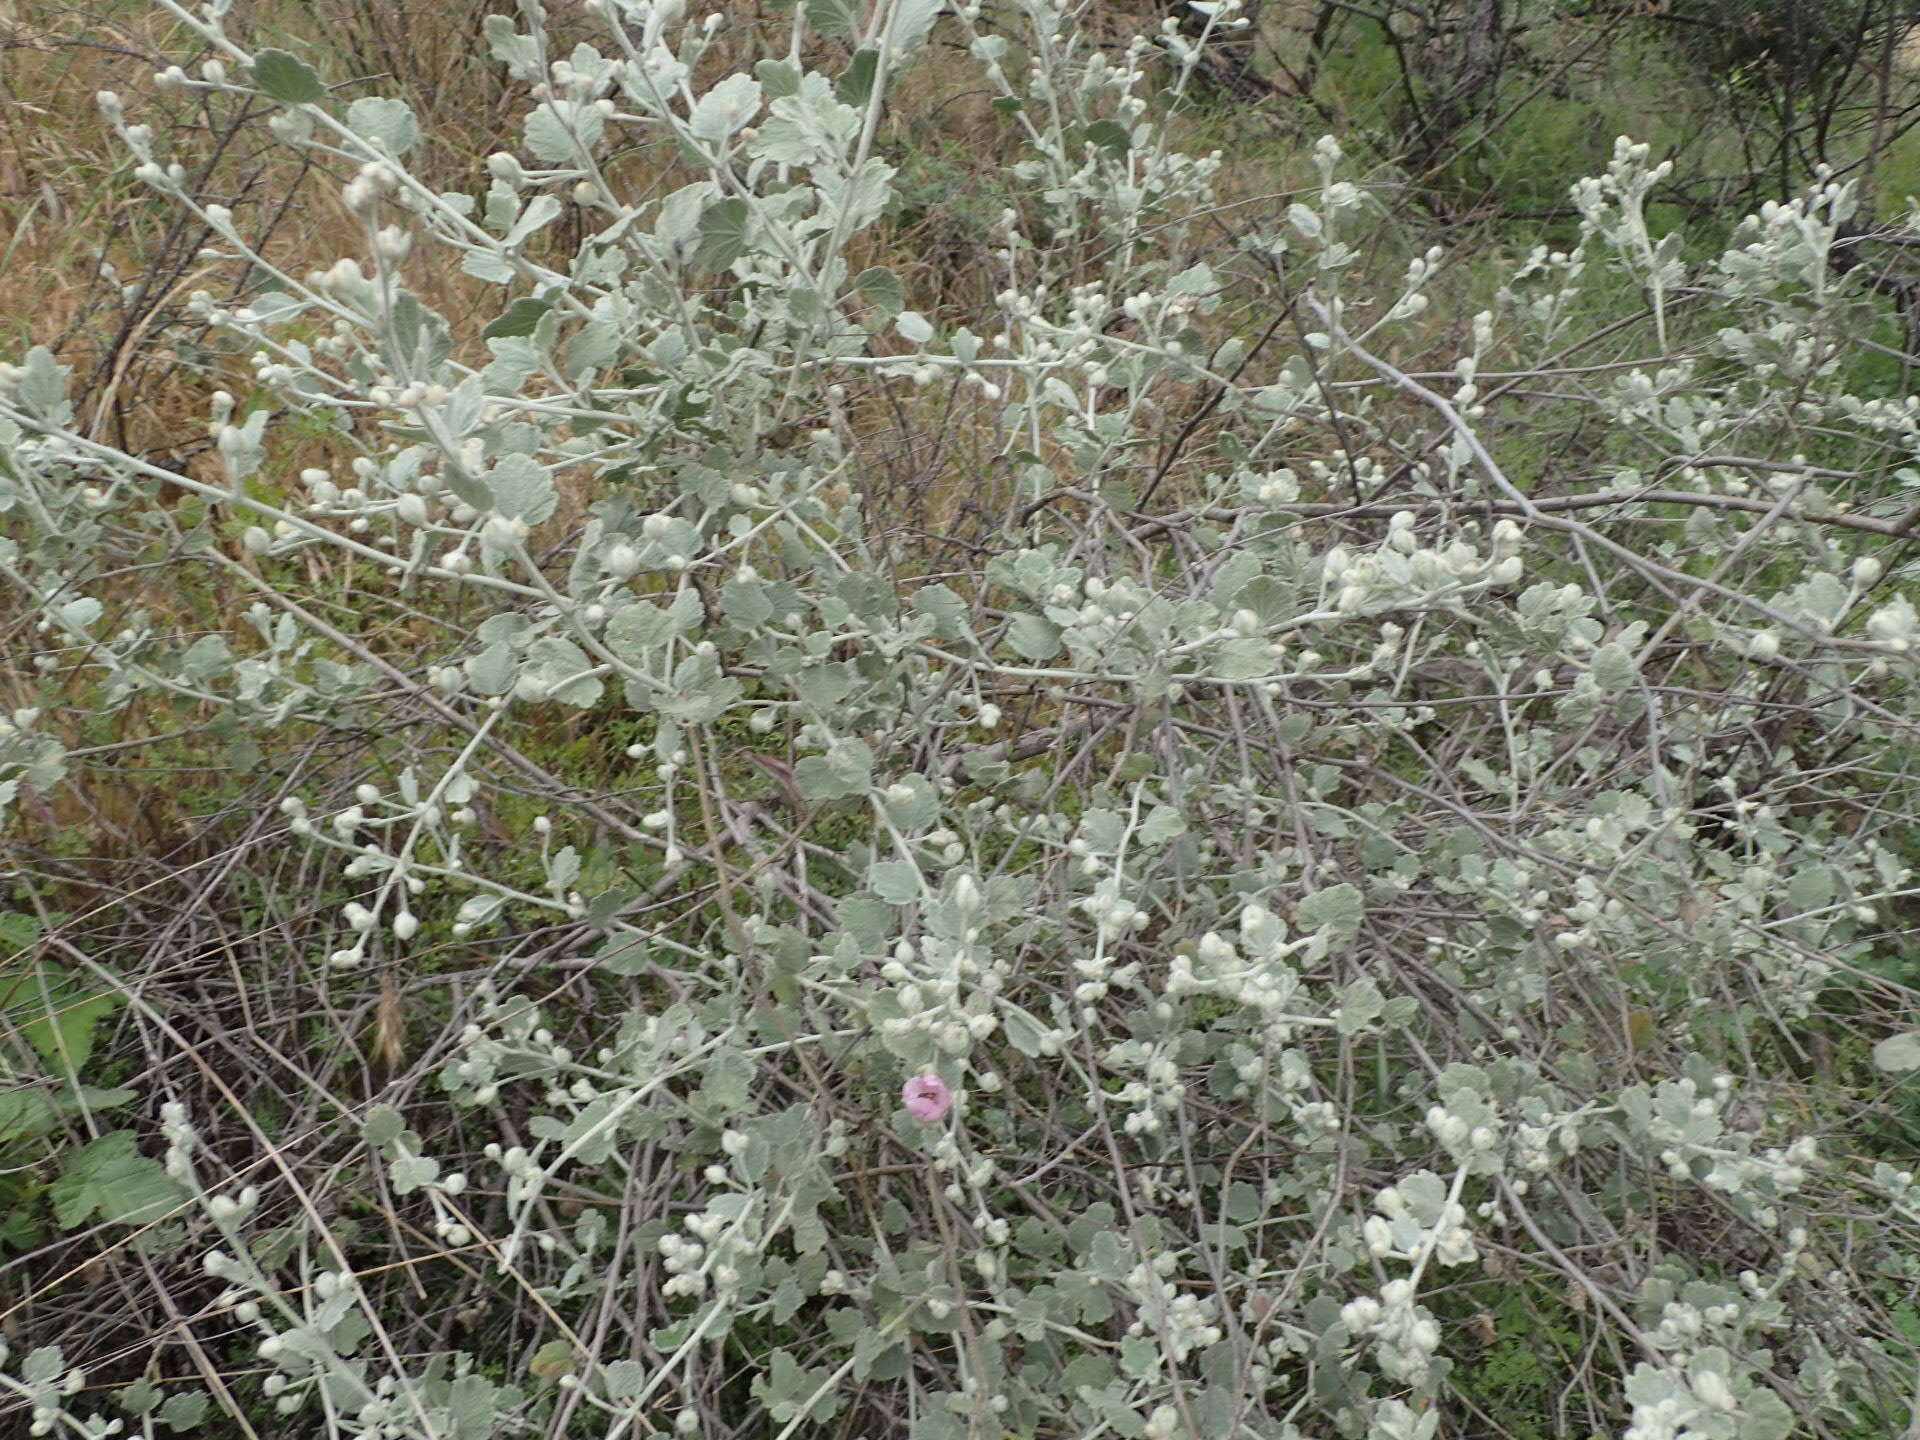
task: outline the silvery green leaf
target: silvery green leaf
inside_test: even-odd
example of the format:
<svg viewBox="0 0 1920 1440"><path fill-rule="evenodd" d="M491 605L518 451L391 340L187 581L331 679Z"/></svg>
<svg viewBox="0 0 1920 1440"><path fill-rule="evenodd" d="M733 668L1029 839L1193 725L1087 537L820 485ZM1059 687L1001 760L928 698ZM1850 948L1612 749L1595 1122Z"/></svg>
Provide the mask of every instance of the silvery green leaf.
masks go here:
<svg viewBox="0 0 1920 1440"><path fill-rule="evenodd" d="M560 637L547 637L534 642L527 652L527 669L547 686L549 698L580 708L589 708L600 699L605 690L601 678L591 673L595 666L577 644Z"/></svg>
<svg viewBox="0 0 1920 1440"><path fill-rule="evenodd" d="M523 520L530 525L542 523L552 515L557 499L551 477L543 466L529 456L511 454L503 457L485 478L493 498L492 507L497 513Z"/></svg>
<svg viewBox="0 0 1920 1440"><path fill-rule="evenodd" d="M1186 832L1188 828L1187 821L1179 810L1165 805L1155 805L1139 829L1139 838L1142 844L1149 847L1157 846Z"/></svg>
<svg viewBox="0 0 1920 1440"><path fill-rule="evenodd" d="M452 1380L447 1387L447 1409L452 1421L452 1431L447 1440L491 1440L497 1433L501 1413L510 1407L515 1398L512 1391L504 1389L482 1375L469 1373Z"/></svg>
<svg viewBox="0 0 1920 1440"><path fill-rule="evenodd" d="M1168 294L1181 296L1196 295L1211 295L1220 288L1220 283L1211 268L1204 263L1198 263L1173 277L1168 284Z"/></svg>
<svg viewBox="0 0 1920 1440"><path fill-rule="evenodd" d="M101 615L103 608L99 600L89 597L83 597L58 604L53 611L64 625L83 631L93 624Z"/></svg>
<svg viewBox="0 0 1920 1440"><path fill-rule="evenodd" d="M1787 899L1796 912L1807 912L1823 910L1834 902L1836 894L1835 876L1831 867L1820 864L1808 863L1797 869L1787 884Z"/></svg>
<svg viewBox="0 0 1920 1440"><path fill-rule="evenodd" d="M1023 1009L1010 1003L1000 1005L1001 1031L1014 1047L1029 1058L1036 1058L1043 1054L1042 1039L1047 1030Z"/></svg>
<svg viewBox="0 0 1920 1440"><path fill-rule="evenodd" d="M610 321L596 319L588 323L574 336L567 349L564 370L569 379L579 380L609 363L621 354L623 339L620 328Z"/></svg>
<svg viewBox="0 0 1920 1440"><path fill-rule="evenodd" d="M761 82L765 93L772 101L799 93L802 81L802 71L793 62L770 59L762 59L756 63L754 73Z"/></svg>
<svg viewBox="0 0 1920 1440"><path fill-rule="evenodd" d="M502 694L511 689L515 683L517 668L513 651L505 643L495 643L466 661L464 667L474 690L481 695Z"/></svg>
<svg viewBox="0 0 1920 1440"><path fill-rule="evenodd" d="M604 636L607 647L624 660L636 664L647 664L652 658L653 652L677 632L678 626L670 610L650 602L642 601L621 608L608 620Z"/></svg>
<svg viewBox="0 0 1920 1440"><path fill-rule="evenodd" d="M1071 413L1077 412L1081 407L1081 400L1067 383L1055 375L1047 375L1042 382L1042 392L1046 399L1058 407Z"/></svg>
<svg viewBox="0 0 1920 1440"><path fill-rule="evenodd" d="M702 216L710 203L721 196L712 181L697 181L673 191L661 202L655 215L653 235L665 246L671 249L693 241L698 232Z"/></svg>
<svg viewBox="0 0 1920 1440"><path fill-rule="evenodd" d="M1418 997L1404 995L1394 997L1386 1002L1381 1018L1391 1028L1407 1028L1418 1016L1421 1009L1421 1003Z"/></svg>
<svg viewBox="0 0 1920 1440"><path fill-rule="evenodd" d="M730 623L743 629L751 629L763 624L774 616L774 607L766 585L755 580L732 580L721 587L721 607Z"/></svg>
<svg viewBox="0 0 1920 1440"><path fill-rule="evenodd" d="M1227 556L1215 570L1213 582L1208 593L1212 602L1223 610L1230 610L1241 603L1238 598L1241 591L1255 579L1264 576L1265 564L1263 558L1252 550L1242 549Z"/></svg>
<svg viewBox="0 0 1920 1440"><path fill-rule="evenodd" d="M604 1376L609 1396L617 1401L629 1400L638 1396L644 1389L652 1373L647 1368L632 1360L618 1360L604 1366L602 1372Z"/></svg>
<svg viewBox="0 0 1920 1440"><path fill-rule="evenodd" d="M813 126L806 125L789 110L789 100L775 101L773 115L747 145L747 152L755 159L790 166L808 165L828 159L833 152Z"/></svg>
<svg viewBox="0 0 1920 1440"><path fill-rule="evenodd" d="M1350 883L1341 883L1317 891L1303 898L1296 907L1295 924L1301 931L1313 931L1326 927L1338 941L1350 941L1357 933L1365 915L1364 900L1358 888Z"/></svg>
<svg viewBox="0 0 1920 1440"><path fill-rule="evenodd" d="M24 373L18 382L15 394L28 413L59 429L70 423L73 413L66 396L67 379L71 372L70 367L58 364L48 347L35 345L28 353L22 367Z"/></svg>
<svg viewBox="0 0 1920 1440"><path fill-rule="evenodd" d="M824 755L805 757L794 766L794 780L803 797L812 800L824 800L866 794L870 788L873 759L871 748L858 739L844 738L834 742Z"/></svg>
<svg viewBox="0 0 1920 1440"><path fill-rule="evenodd" d="M1240 588L1234 599L1235 607L1251 609L1263 624L1269 626L1282 623L1298 613L1298 596L1296 588L1270 575L1263 574L1253 578Z"/></svg>
<svg viewBox="0 0 1920 1440"><path fill-rule="evenodd" d="M485 405L487 395L483 376L476 374L470 376L454 389L444 410L445 424L456 438L466 436L478 422Z"/></svg>
<svg viewBox="0 0 1920 1440"><path fill-rule="evenodd" d="M489 393L514 394L528 376L539 372L544 368L545 352L538 344L538 327L535 338L517 337L499 337L486 340L486 345L496 358L482 372L483 382ZM466 500L477 508L491 508L489 499L480 502Z"/></svg>
<svg viewBox="0 0 1920 1440"><path fill-rule="evenodd" d="M487 894L473 896L464 901L456 914L456 922L477 927L492 920L503 907L504 903L500 896Z"/></svg>
<svg viewBox="0 0 1920 1440"><path fill-rule="evenodd" d="M393 303L390 322L401 368L420 375L437 374L451 351L450 328L443 317L425 307L411 294L402 293ZM268 413L264 408L256 412L264 423Z"/></svg>
<svg viewBox="0 0 1920 1440"><path fill-rule="evenodd" d="M919 870L912 862L904 860L878 861L868 871L868 885L878 897L889 904L909 904L922 897L922 880Z"/></svg>
<svg viewBox="0 0 1920 1440"><path fill-rule="evenodd" d="M1590 666L1595 683L1604 693L1616 693L1629 687L1637 677L1637 670L1632 653L1625 647L1617 643L1609 643L1596 650L1591 657Z"/></svg>
<svg viewBox="0 0 1920 1440"><path fill-rule="evenodd" d="M325 87L312 69L292 54L281 50L271 49L261 51L254 57L253 72L255 83L268 97L285 104L300 104L313 103L323 99L326 93Z"/></svg>
<svg viewBox="0 0 1920 1440"><path fill-rule="evenodd" d="M696 137L714 142L721 142L751 122L761 108L762 94L760 83L748 74L735 73L713 87L695 104L689 118L689 129Z"/></svg>
<svg viewBox="0 0 1920 1440"><path fill-rule="evenodd" d="M661 713L689 724L704 724L716 719L739 700L744 690L739 681L721 673L716 659L707 655L695 655L680 665L673 675L673 692L658 697L657 706Z"/></svg>
<svg viewBox="0 0 1920 1440"><path fill-rule="evenodd" d="M504 642L517 649L525 646L534 636L534 625L527 616L517 612L502 612L491 616L479 624L475 631L475 638L483 644L491 644L497 641Z"/></svg>
<svg viewBox="0 0 1920 1440"><path fill-rule="evenodd" d="M522 210L520 190L503 178L495 176L489 185L483 215L488 228L503 234L510 229Z"/></svg>
<svg viewBox="0 0 1920 1440"><path fill-rule="evenodd" d="M825 214L845 214L848 233L863 229L881 215L892 192L893 167L876 158L868 157L852 175L815 176Z"/></svg>
<svg viewBox="0 0 1920 1440"><path fill-rule="evenodd" d="M371 1147L383 1147L398 1138L405 1130L404 1120L398 1111L389 1105L379 1104L371 1108L362 1124L362 1138Z"/></svg>
<svg viewBox="0 0 1920 1440"><path fill-rule="evenodd" d="M1081 817L1077 834L1093 853L1104 855L1117 853L1126 838L1126 821L1117 811L1103 807L1087 810Z"/></svg>
<svg viewBox="0 0 1920 1440"><path fill-rule="evenodd" d="M515 279L517 272L511 263L492 251L481 249L471 249L464 254L460 267L463 273L491 284L508 284ZM511 390L514 386L502 387Z"/></svg>
<svg viewBox="0 0 1920 1440"><path fill-rule="evenodd" d="M491 14L483 22L483 32L493 58L508 66L518 78L526 78L539 73L539 50L532 38L518 33L511 18L503 14Z"/></svg>
<svg viewBox="0 0 1920 1440"><path fill-rule="evenodd" d="M875 310L883 319L899 314L904 303L904 289L898 275L884 267L874 266L860 272L852 282L852 291Z"/></svg>
<svg viewBox="0 0 1920 1440"><path fill-rule="evenodd" d="M1212 674L1223 680L1248 680L1272 674L1274 663L1265 640L1241 637L1220 643L1209 668Z"/></svg>
<svg viewBox="0 0 1920 1440"><path fill-rule="evenodd" d="M509 248L519 245L562 213L563 205L554 195L542 193L533 197L520 212L501 242Z"/></svg>
<svg viewBox="0 0 1920 1440"><path fill-rule="evenodd" d="M883 793L886 814L895 827L906 833L913 833L933 824L940 816L940 800L930 781L920 774L909 774L887 787Z"/></svg>
<svg viewBox="0 0 1920 1440"><path fill-rule="evenodd" d="M699 227L699 241L694 255L698 263L710 269L724 270L747 251L750 213L745 201L735 196L719 201L708 207L701 217Z"/></svg>
<svg viewBox="0 0 1920 1440"><path fill-rule="evenodd" d="M180 656L179 666L181 675L191 681L199 682L213 679L225 672L231 666L231 655L226 638L218 632L201 637Z"/></svg>
<svg viewBox="0 0 1920 1440"><path fill-rule="evenodd" d="M934 328L922 315L914 311L903 311L895 318L895 329L902 337L915 344L924 344L934 336Z"/></svg>
<svg viewBox="0 0 1920 1440"><path fill-rule="evenodd" d="M1739 1422L1738 1440L1788 1440L1799 1427L1798 1417L1787 1402L1777 1392L1756 1385L1741 1401L1743 1414Z"/></svg>
<svg viewBox="0 0 1920 1440"><path fill-rule="evenodd" d="M353 102L348 108L347 123L358 135L377 144L393 157L403 156L416 142L419 134L418 125L411 110L403 101L378 97L364 97Z"/></svg>
<svg viewBox="0 0 1920 1440"><path fill-rule="evenodd" d="M389 1167L389 1178L396 1194L407 1195L424 1186L431 1184L439 1178L440 1166L436 1160L425 1156L403 1156L392 1161ZM353 1298L349 1293L339 1297L353 1304Z"/></svg>
<svg viewBox="0 0 1920 1440"><path fill-rule="evenodd" d="M888 36L896 55L904 56L916 49L926 40L945 0L896 0L895 11Z"/></svg>
<svg viewBox="0 0 1920 1440"><path fill-rule="evenodd" d="M932 618L934 622L936 635L943 639L957 639L969 634L967 605L961 596L946 584L935 583L918 587L913 593L912 604L914 609Z"/></svg>
<svg viewBox="0 0 1920 1440"><path fill-rule="evenodd" d="M855 673L850 665L842 662L829 662L808 666L793 677L792 683L795 693L808 704L823 713L829 713L852 693Z"/></svg>
<svg viewBox="0 0 1920 1440"><path fill-rule="evenodd" d="M539 160L556 165L567 163L576 157L576 147L590 152L600 140L604 129L604 115L594 104L557 99L547 101L526 117L525 138L527 149Z"/></svg>
<svg viewBox="0 0 1920 1440"><path fill-rule="evenodd" d="M21 1365L21 1376L29 1385L46 1385L58 1379L66 1369L62 1347L56 1345L38 1347L26 1355Z"/></svg>
<svg viewBox="0 0 1920 1440"><path fill-rule="evenodd" d="M1920 1033L1908 1032L1882 1040L1875 1045L1873 1052L1873 1061L1879 1069L1893 1073L1904 1073L1920 1069Z"/></svg>
<svg viewBox="0 0 1920 1440"><path fill-rule="evenodd" d="M1347 1037L1360 1033L1383 1014L1386 1003L1376 982L1370 977L1363 977L1345 988L1341 993L1340 1004L1335 1016L1338 1034Z"/></svg>
<svg viewBox="0 0 1920 1440"><path fill-rule="evenodd" d="M1037 663L1049 660L1059 653L1061 632L1058 626L1038 615L1022 614L1016 617L1007 629L1007 640L1012 649L1023 658Z"/></svg>
<svg viewBox="0 0 1920 1440"><path fill-rule="evenodd" d="M857 36L861 14L865 6L858 0L805 0L804 12L809 25L815 30L827 35L850 40Z"/></svg>
<svg viewBox="0 0 1920 1440"><path fill-rule="evenodd" d="M1795 597L1807 612L1825 625L1831 626L1837 623L1852 602L1848 588L1832 575L1822 572L1816 574L1795 590Z"/></svg>

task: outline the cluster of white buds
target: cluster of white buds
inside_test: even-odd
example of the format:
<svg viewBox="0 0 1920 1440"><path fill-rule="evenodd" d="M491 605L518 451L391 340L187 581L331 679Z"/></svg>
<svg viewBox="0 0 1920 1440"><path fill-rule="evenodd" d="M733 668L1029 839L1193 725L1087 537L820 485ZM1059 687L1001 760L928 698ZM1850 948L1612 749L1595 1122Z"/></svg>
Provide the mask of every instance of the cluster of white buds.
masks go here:
<svg viewBox="0 0 1920 1440"><path fill-rule="evenodd" d="M1513 1133L1513 1153L1515 1161L1522 1170L1536 1174L1544 1172L1577 1153L1581 1144L1578 1125L1582 1112L1560 1115L1549 1113L1545 1106L1534 1100L1529 1105L1529 1117L1514 1126Z"/></svg>
<svg viewBox="0 0 1920 1440"><path fill-rule="evenodd" d="M343 188L342 199L344 205L351 213L361 216L369 215L379 200L394 191L399 183L399 177L392 167L383 162L373 161L363 165L354 178Z"/></svg>
<svg viewBox="0 0 1920 1440"><path fill-rule="evenodd" d="M662 1289L668 1297L682 1295L697 1298L705 1294L709 1285L724 1293L739 1286L740 1273L736 1262L751 1255L755 1247L751 1224L758 1210L753 1195L732 1191L715 1196L707 1211L688 1215L681 1224L691 1239L669 1232L657 1244L670 1277Z"/></svg>
<svg viewBox="0 0 1920 1440"><path fill-rule="evenodd" d="M1423 1384L1429 1377L1432 1359L1439 1347L1441 1334L1438 1322L1426 1308L1415 1303L1416 1290L1412 1280L1397 1277L1383 1285L1378 1295L1358 1297L1343 1307L1340 1318L1352 1338L1372 1338L1382 1371L1390 1377L1411 1384Z"/></svg>
<svg viewBox="0 0 1920 1440"><path fill-rule="evenodd" d="M1893 652L1904 655L1913 648L1917 619L1915 605L1903 595L1874 610L1865 622L1867 638ZM1860 561L1856 566L1864 565L1877 562Z"/></svg>
<svg viewBox="0 0 1920 1440"><path fill-rule="evenodd" d="M1103 942L1118 940L1136 933L1148 923L1151 917L1122 894L1121 877L1116 873L1102 880L1092 893L1074 904L1074 908L1080 910L1093 921Z"/></svg>
<svg viewBox="0 0 1920 1440"><path fill-rule="evenodd" d="M1336 545L1322 559L1323 604L1340 614L1418 607L1446 597L1484 588L1513 586L1524 574L1524 564L1518 553L1517 526L1499 534L1499 547L1507 553L1485 556L1463 539L1452 540L1443 550L1422 546L1417 540L1412 512L1398 512L1391 521L1386 541L1372 552L1355 556L1344 545Z"/></svg>
<svg viewBox="0 0 1920 1440"><path fill-rule="evenodd" d="M974 1044L991 1036L999 1025L994 999L1004 982L1004 972L997 964L982 963L983 955L971 942L924 935L918 943L904 938L896 943L891 958L881 966L882 977L897 987L893 995L904 1013L879 1022L883 1033L896 1037L921 1036L949 1056L965 1056ZM960 877L977 890L971 876Z"/></svg>
<svg viewBox="0 0 1920 1440"><path fill-rule="evenodd" d="M1113 1096L1118 1103L1135 1106L1123 1122L1127 1134L1159 1134L1164 1127L1163 1117L1175 1114L1184 1101L1188 1089L1181 1079L1179 1064L1166 1045L1138 1040L1127 1040L1110 1047L1103 1058L1110 1068L1123 1072L1144 1071L1144 1079L1129 1081Z"/></svg>
<svg viewBox="0 0 1920 1440"><path fill-rule="evenodd" d="M1410 1200L1401 1186L1438 1190L1441 1182L1429 1172L1422 1172L1399 1185L1386 1187L1377 1194L1373 1207L1378 1213L1367 1218L1362 1227L1362 1237L1370 1254L1376 1258L1416 1261L1430 1253L1441 1265L1456 1266L1479 1258L1465 1207L1453 1199L1438 1199L1422 1192Z"/></svg>
<svg viewBox="0 0 1920 1440"><path fill-rule="evenodd" d="M689 1241L673 1232L661 1237L659 1247L669 1278L663 1287L663 1294L670 1297L680 1295L697 1297L704 1293L707 1281L703 1269L705 1261L705 1246L697 1241Z"/></svg>
<svg viewBox="0 0 1920 1440"><path fill-rule="evenodd" d="M1160 1338L1165 1358L1176 1364L1184 1364L1193 1351L1217 1344L1222 1337L1216 1298L1193 1295L1169 1283L1179 1267L1179 1258L1174 1252L1164 1251L1136 1265L1129 1272L1123 1284L1139 1306L1139 1314L1126 1331L1131 1336Z"/></svg>
<svg viewBox="0 0 1920 1440"><path fill-rule="evenodd" d="M1311 1024L1332 1023L1319 1016L1288 1014L1308 1007L1298 971L1285 961L1311 944L1310 936L1254 948L1244 957L1232 939L1209 930L1195 943L1192 955L1177 952L1170 963L1165 991L1170 997L1195 993L1221 996L1253 1009L1275 1027L1269 1034L1282 1041L1291 1037L1292 1027L1303 1022ZM1274 917L1273 923L1284 935L1284 923Z"/></svg>

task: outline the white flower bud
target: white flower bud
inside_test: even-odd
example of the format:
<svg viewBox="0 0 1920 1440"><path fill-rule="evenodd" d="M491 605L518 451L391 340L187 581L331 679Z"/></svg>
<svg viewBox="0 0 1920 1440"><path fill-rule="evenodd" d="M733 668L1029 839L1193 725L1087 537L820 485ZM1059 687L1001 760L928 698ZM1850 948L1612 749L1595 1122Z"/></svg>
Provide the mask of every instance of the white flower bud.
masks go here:
<svg viewBox="0 0 1920 1440"><path fill-rule="evenodd" d="M517 548L530 532L530 528L525 521L517 517L496 513L489 516L482 528L482 542L490 549L498 551L511 551Z"/></svg>

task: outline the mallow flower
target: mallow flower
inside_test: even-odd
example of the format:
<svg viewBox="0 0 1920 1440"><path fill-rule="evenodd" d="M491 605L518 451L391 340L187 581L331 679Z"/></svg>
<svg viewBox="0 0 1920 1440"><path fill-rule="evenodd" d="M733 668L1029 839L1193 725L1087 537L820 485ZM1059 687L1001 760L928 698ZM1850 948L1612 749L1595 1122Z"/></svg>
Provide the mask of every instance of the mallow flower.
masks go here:
<svg viewBox="0 0 1920 1440"><path fill-rule="evenodd" d="M912 1118L925 1123L939 1122L952 1107L953 1097L950 1087L936 1075L921 1074L909 1078L902 1087L902 1101Z"/></svg>

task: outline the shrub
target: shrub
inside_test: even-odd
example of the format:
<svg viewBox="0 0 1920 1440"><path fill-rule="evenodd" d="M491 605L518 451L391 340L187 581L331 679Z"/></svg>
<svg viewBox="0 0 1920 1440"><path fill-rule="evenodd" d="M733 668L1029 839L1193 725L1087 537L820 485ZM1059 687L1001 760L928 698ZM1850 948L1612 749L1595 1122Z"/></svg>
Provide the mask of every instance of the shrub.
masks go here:
<svg viewBox="0 0 1920 1440"><path fill-rule="evenodd" d="M1578 184L1579 245L1525 256L1471 315L1436 249L1373 291L1380 202L1321 140L1308 190L1221 240L1212 189L1225 157L1189 155L1144 90L1156 45L1087 46L1065 7L808 2L764 52L671 4L601 0L602 37L558 57L537 3L485 33L533 105L479 194L435 190L408 168L424 137L401 101L336 97L308 62L160 0L218 56L155 81L260 104L274 135L337 177L364 248L276 264L103 94L142 183L195 214L253 286L238 303L192 297L252 387L209 399L217 473L182 473L94 438L46 348L0 371L1 569L37 628L0 787L22 828L53 804L106 716L137 740L191 726L249 754L271 784L219 872L249 875L184 912L250 926L233 1004L291 971L303 991L362 1004L366 1086L235 1087L207 1017L169 990L185 921L133 964L37 933L64 985L116 997L152 1059L147 1077L93 1074L47 999L33 1080L0 1136L58 1171L43 1261L137 1248L147 1305L123 1357L48 1334L0 1378L41 1433L106 1434L88 1375L141 1425L369 1436L680 1433L1360 1436L1423 1440L1526 1368L1473 1382L1479 1317L1549 1292L1552 1334L1581 1333L1556 1392L1577 1429L1755 1439L1894 1416L1914 1359L1895 1312L1912 1279L1920 1201L1865 1122L1920 1051L1897 1014L1912 992L1867 968L1896 949L1911 877L1914 608L1903 592L1920 408L1858 382L1877 304L1827 263L1852 192L1835 181L1754 217L1722 256L1690 269L1643 218L1660 166L1624 140L1605 175ZM936 39L964 47L1017 144L991 316L924 313L887 254L886 99ZM158 564L253 596L234 621L185 626L128 596L121 576ZM419 279L450 266L498 290L484 315L436 314ZM1222 0L1201 37L1165 27L1177 90L1234 6ZM274 447L300 425L338 458L285 476ZM585 236L570 256L540 247L571 206ZM969 508L973 536L926 533ZM891 474L913 512L873 500Z"/></svg>

